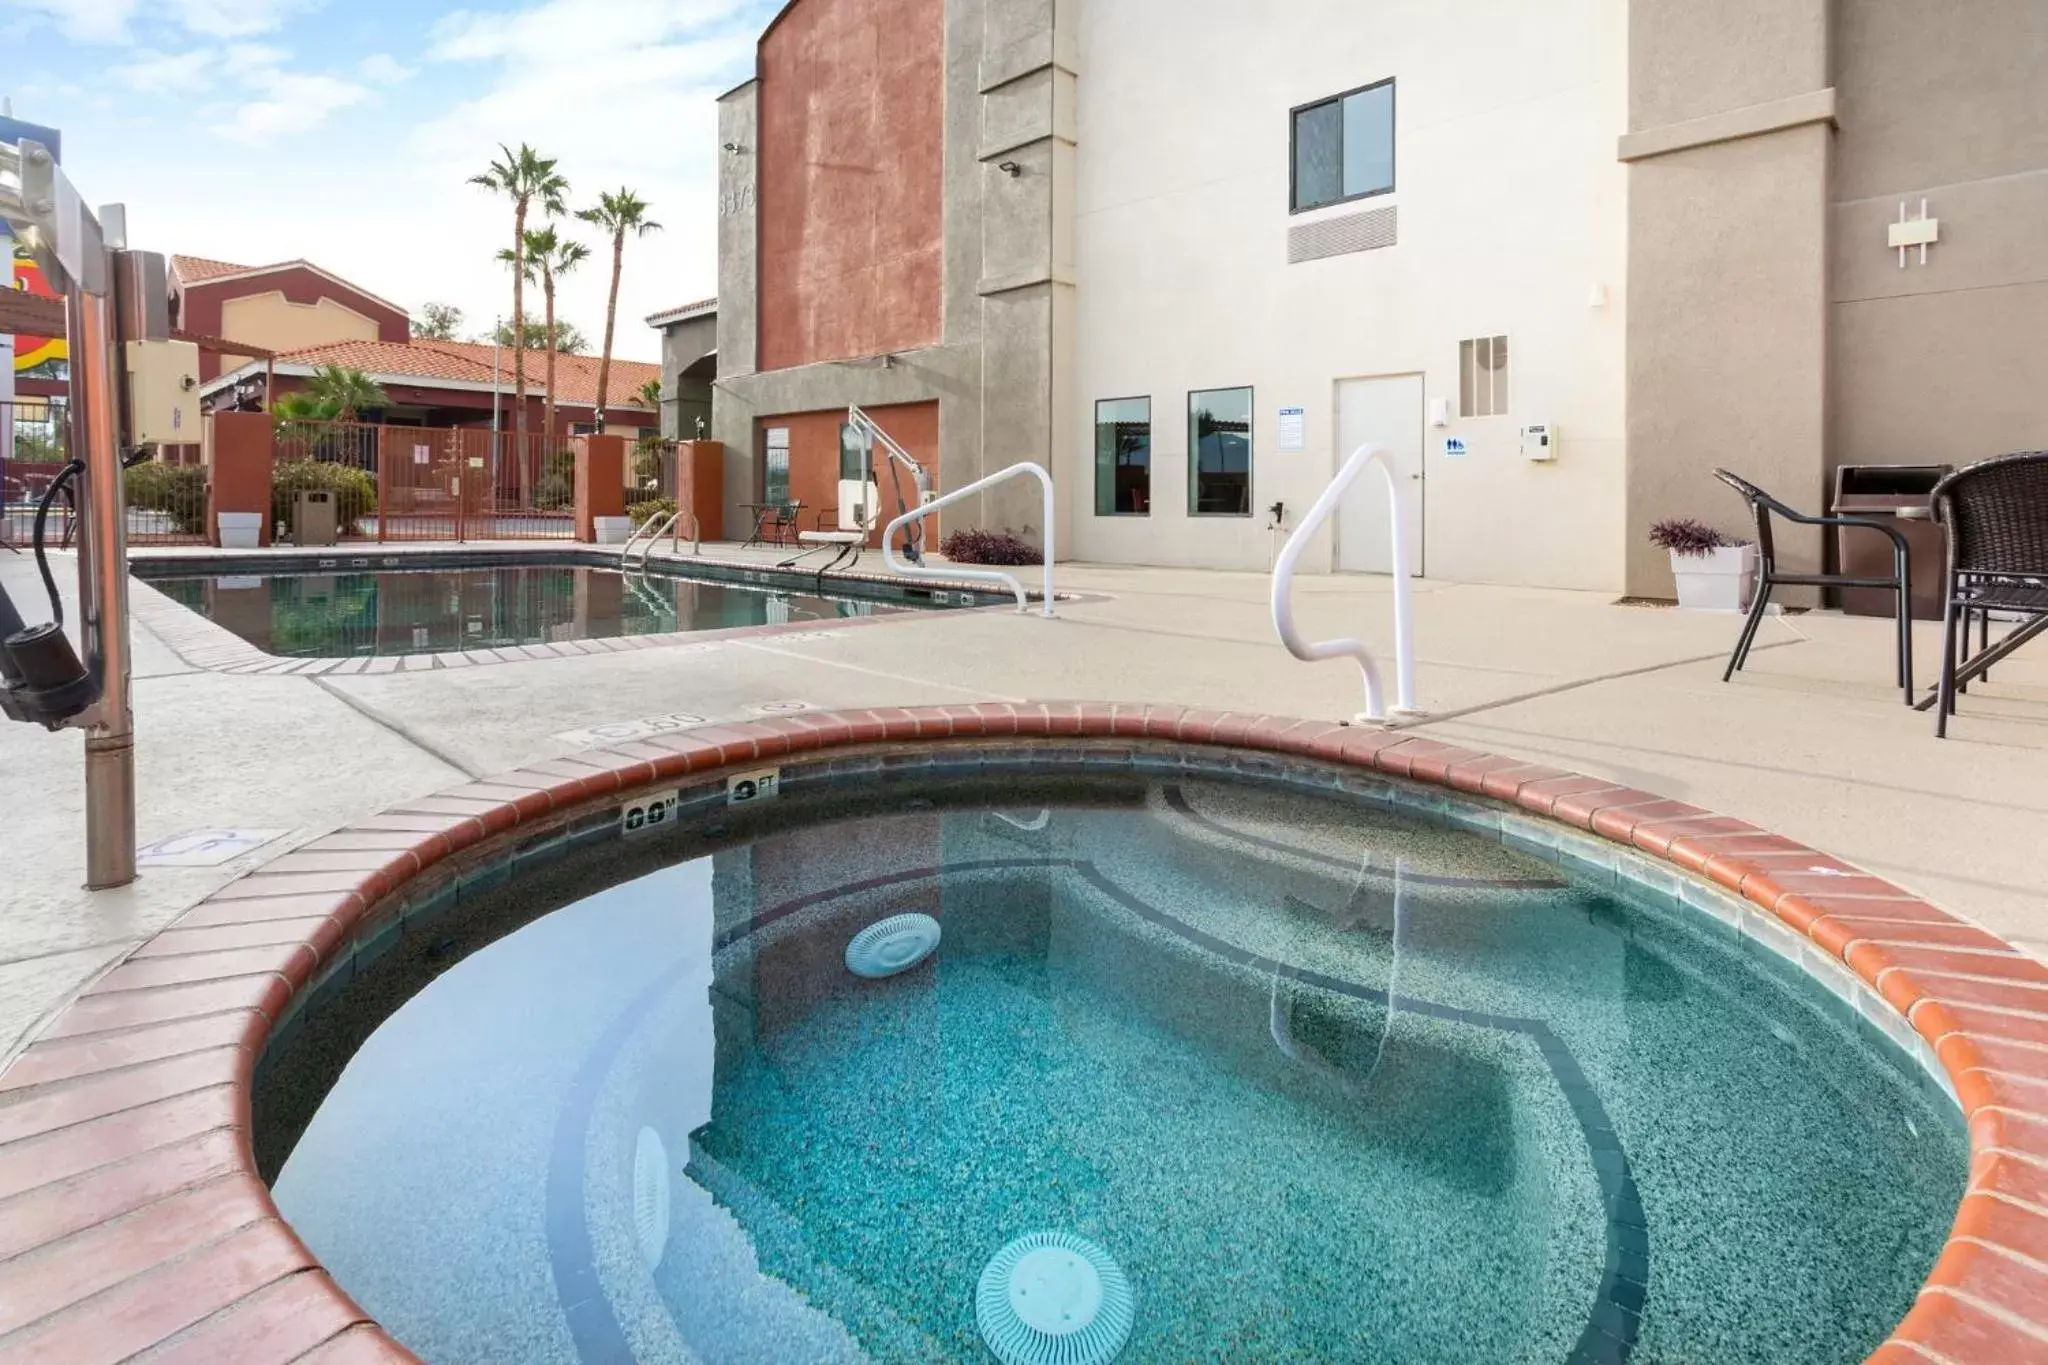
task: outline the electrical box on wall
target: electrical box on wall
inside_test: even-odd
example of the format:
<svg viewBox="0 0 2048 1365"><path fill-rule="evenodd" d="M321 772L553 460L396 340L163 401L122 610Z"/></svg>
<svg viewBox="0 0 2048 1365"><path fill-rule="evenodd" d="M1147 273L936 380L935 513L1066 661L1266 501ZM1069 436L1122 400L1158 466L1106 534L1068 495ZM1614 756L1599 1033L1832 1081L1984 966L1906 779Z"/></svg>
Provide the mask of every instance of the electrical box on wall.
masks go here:
<svg viewBox="0 0 2048 1365"><path fill-rule="evenodd" d="M130 400L130 439L133 444L187 445L200 443L199 347L192 342L166 341L128 341L125 348Z"/></svg>
<svg viewBox="0 0 2048 1365"><path fill-rule="evenodd" d="M1555 458L1557 434L1555 425L1547 423L1533 423L1522 426L1520 434L1523 458L1533 461L1550 461Z"/></svg>

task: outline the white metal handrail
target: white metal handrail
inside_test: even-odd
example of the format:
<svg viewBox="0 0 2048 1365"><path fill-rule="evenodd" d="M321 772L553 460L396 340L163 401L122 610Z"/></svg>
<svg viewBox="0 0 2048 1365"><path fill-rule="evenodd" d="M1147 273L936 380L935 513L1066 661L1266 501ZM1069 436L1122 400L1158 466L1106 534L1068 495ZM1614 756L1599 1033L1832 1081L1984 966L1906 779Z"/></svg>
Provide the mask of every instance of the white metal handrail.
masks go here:
<svg viewBox="0 0 2048 1365"><path fill-rule="evenodd" d="M905 576L994 582L1006 585L1015 595L1019 611L1028 610L1028 594L1017 576L996 570L956 567L933 568L902 562L894 553L895 532L913 522L999 482L1026 474L1037 477L1043 487L1044 509L1042 540L1043 564L1043 617L1054 617L1054 490L1051 476L1041 465L1024 461L909 510L889 522L883 531L882 548L884 561L891 571Z"/></svg>
<svg viewBox="0 0 2048 1365"><path fill-rule="evenodd" d="M1410 587L1402 490L1392 466L1392 452L1382 444L1368 443L1355 450L1312 506L1281 550L1272 575L1272 613L1279 639L1296 658L1309 662L1347 656L1356 660L1363 674L1366 697L1365 720L1381 724L1388 719L1379 670L1369 646L1349 636L1310 643L1302 639L1293 619L1291 588L1296 563L1319 528L1328 521L1343 496L1368 465L1377 465L1386 483L1390 505L1397 691L1396 712L1415 714Z"/></svg>

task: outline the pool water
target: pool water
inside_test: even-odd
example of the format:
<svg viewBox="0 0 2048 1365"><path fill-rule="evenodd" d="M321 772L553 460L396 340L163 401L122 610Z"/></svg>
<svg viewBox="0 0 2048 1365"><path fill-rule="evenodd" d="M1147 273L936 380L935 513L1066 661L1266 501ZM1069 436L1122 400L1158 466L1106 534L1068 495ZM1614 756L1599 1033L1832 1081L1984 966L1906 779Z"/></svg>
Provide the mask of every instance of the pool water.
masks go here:
<svg viewBox="0 0 2048 1365"><path fill-rule="evenodd" d="M974 1298L981 1269L1012 1238L1044 1230L1084 1237L1116 1259L1137 1296L1125 1361L1854 1361L1909 1309L1962 1191L1967 1149L1958 1113L1905 1059L1760 959L1714 919L1643 893L1588 885L1497 841L1378 808L1202 781L1131 782L1113 800L1019 805L1020 790L765 832L654 868L594 893L570 878L570 901L456 961L465 930L418 959L414 993L361 1045L298 1139L274 1184L281 1208L343 1286L408 1345L433 1361L985 1361ZM894 978L856 978L843 959L853 933L901 912L933 915L944 931L933 957ZM399 991L366 972L348 992ZM656 1206L667 1237L643 1241Z"/></svg>
<svg viewBox="0 0 2048 1365"><path fill-rule="evenodd" d="M154 578L152 586L268 653L289 658L417 654L838 619L891 613L911 608L877 601L582 566L513 565L496 567Z"/></svg>

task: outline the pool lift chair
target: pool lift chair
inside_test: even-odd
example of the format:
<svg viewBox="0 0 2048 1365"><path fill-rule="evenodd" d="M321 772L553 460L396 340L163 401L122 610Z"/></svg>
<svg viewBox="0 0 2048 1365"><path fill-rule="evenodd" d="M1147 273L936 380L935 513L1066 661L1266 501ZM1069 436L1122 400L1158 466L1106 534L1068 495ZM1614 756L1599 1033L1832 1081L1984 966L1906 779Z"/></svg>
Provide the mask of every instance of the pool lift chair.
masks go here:
<svg viewBox="0 0 2048 1365"><path fill-rule="evenodd" d="M817 529L797 533L802 550L777 566L787 568L814 554L832 552L832 558L817 571L820 580L834 568L856 564L877 520L879 497L879 462L886 461L891 478L891 489L899 515L930 502L933 496L928 472L860 407L852 405L843 428L836 528L827 530L822 522ZM923 565L923 527L919 521L904 526L902 554L912 565ZM903 475L909 473L917 502L905 498ZM847 477L849 468L857 472L855 477Z"/></svg>

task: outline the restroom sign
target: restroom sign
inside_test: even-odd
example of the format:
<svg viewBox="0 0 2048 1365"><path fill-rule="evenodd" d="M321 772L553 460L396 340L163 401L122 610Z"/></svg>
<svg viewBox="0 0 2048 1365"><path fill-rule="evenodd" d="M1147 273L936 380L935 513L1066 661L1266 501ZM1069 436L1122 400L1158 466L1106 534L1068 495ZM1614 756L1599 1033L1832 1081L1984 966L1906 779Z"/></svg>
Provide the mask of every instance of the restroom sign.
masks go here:
<svg viewBox="0 0 2048 1365"><path fill-rule="evenodd" d="M1444 458L1465 458L1467 454L1467 445L1463 438L1452 436L1444 439L1443 452Z"/></svg>

